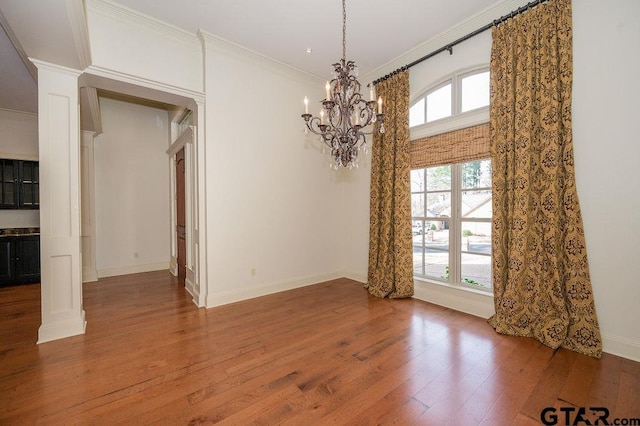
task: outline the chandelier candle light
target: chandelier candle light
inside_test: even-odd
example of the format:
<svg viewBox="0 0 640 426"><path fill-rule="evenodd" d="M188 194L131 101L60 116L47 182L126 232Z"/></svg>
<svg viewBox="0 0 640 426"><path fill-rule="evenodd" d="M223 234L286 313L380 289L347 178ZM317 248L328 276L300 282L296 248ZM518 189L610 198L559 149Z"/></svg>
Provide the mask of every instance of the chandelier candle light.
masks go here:
<svg viewBox="0 0 640 426"><path fill-rule="evenodd" d="M330 153L333 161L332 165L336 170L341 166L351 168L357 165L358 152L362 149L366 154L366 135L373 134L374 130L365 132L364 127L379 121L379 133L384 133L384 115L382 111L382 99L379 97L376 103L372 86L370 86L369 101L364 100L360 92L361 86L357 79L358 69L354 62L346 60L346 0L343 0L343 50L340 62L333 64L332 79L325 84L326 98L321 102L322 108L320 118L309 115L308 98L304 97L305 113L301 115L306 124L305 133L309 131L320 136L324 144L330 148Z"/></svg>

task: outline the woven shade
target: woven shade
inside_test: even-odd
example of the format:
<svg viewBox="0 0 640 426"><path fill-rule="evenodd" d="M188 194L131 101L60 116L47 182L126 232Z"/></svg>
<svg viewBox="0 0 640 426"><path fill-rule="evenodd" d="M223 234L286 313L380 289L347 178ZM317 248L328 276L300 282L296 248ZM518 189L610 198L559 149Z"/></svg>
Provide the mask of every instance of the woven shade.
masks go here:
<svg viewBox="0 0 640 426"><path fill-rule="evenodd" d="M470 127L412 141L411 146L411 168L416 169L456 163L473 161L490 157L490 124L486 123Z"/></svg>

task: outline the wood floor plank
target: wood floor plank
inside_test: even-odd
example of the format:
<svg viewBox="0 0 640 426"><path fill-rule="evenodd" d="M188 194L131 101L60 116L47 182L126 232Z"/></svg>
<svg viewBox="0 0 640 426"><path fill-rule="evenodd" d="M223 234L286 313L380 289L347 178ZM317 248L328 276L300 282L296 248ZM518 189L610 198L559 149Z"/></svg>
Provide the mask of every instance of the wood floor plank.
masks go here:
<svg viewBox="0 0 640 426"><path fill-rule="evenodd" d="M387 300L370 297L360 284L345 278L210 309L195 308L183 286L166 271L105 278L82 287L88 323L86 334L39 345L35 343L40 320L40 291L39 284L0 288L0 424L94 425L135 424L289 424L408 425L433 424L466 425L539 424L541 407L549 403L554 407L607 406L616 417L639 417L640 364L607 354L600 361L565 350L554 351L531 339L499 335L482 319L413 299Z"/></svg>

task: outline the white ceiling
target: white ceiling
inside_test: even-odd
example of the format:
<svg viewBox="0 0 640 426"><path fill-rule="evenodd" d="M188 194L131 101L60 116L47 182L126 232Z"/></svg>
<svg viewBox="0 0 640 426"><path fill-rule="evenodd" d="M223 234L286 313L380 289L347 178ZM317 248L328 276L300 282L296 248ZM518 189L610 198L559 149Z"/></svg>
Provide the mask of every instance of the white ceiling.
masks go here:
<svg viewBox="0 0 640 426"><path fill-rule="evenodd" d="M200 29L324 79L330 77L331 65L342 57L342 4L339 0L117 0L117 3L195 34ZM347 0L347 59L355 61L362 75L372 72L415 47L474 15L501 1L495 0ZM65 3L78 3L77 7L81 7L81 0L0 0L0 17L8 24L28 56L71 67L77 62ZM0 30L0 108L35 112L37 108L37 91L34 80L4 32ZM309 46L312 50L311 55L304 52Z"/></svg>
<svg viewBox="0 0 640 426"><path fill-rule="evenodd" d="M116 2L193 33L201 29L324 79L330 76L331 65L342 57L342 4L340 0L198 0L116 0ZM402 54L494 4L498 0L347 0L347 59L355 61L359 67L361 75L367 74ZM307 47L313 48L311 55L304 52Z"/></svg>

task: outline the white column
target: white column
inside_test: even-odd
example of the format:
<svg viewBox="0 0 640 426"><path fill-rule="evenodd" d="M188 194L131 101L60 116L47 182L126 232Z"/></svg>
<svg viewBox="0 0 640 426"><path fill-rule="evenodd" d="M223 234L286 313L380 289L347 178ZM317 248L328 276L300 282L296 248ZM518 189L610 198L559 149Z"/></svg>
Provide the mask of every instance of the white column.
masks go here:
<svg viewBox="0 0 640 426"><path fill-rule="evenodd" d="M35 60L38 71L38 101L40 184L41 289L42 324L39 329L38 344L49 341L84 333L86 325L82 296L81 224L80 215L80 139L79 124L78 71Z"/></svg>
<svg viewBox="0 0 640 426"><path fill-rule="evenodd" d="M95 205L95 185L94 162L94 142L95 132L91 131L81 131L81 214L82 220L81 220L82 282L94 282L98 280L96 264L96 238Z"/></svg>
<svg viewBox="0 0 640 426"><path fill-rule="evenodd" d="M193 158L193 176L194 180L192 210L190 214L193 225L193 239L191 257L193 263L194 277L195 284L198 289L198 300L194 300L197 306L201 307L212 306L207 301L209 291L206 225L207 223L206 175L205 128L206 124L205 115L205 102L196 102L197 106L197 120L195 120L196 130L196 134L194 138L192 158Z"/></svg>

